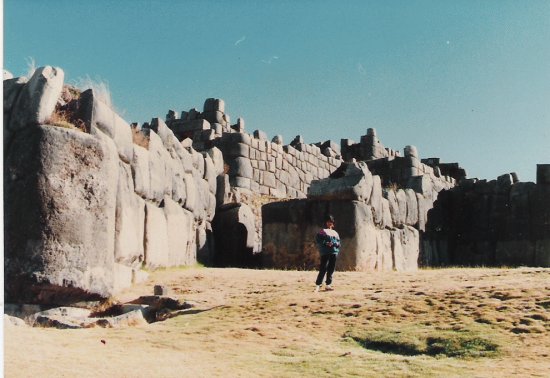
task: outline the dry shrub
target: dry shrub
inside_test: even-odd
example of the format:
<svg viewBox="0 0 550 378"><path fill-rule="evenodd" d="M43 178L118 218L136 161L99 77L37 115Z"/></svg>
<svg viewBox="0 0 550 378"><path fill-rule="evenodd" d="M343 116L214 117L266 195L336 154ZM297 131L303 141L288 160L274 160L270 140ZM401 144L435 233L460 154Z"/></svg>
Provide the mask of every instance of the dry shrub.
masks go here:
<svg viewBox="0 0 550 378"><path fill-rule="evenodd" d="M86 127L83 121L79 119L74 119L70 116L69 112L60 109L56 107L56 108L52 114L45 122L46 124L50 125L69 129L82 131L83 132L87 132Z"/></svg>
<svg viewBox="0 0 550 378"><path fill-rule="evenodd" d="M83 132L88 132L85 122L75 116L78 107L78 103L81 93L77 88L69 85L63 85L62 91L51 116L46 121L47 124L68 129L79 130Z"/></svg>

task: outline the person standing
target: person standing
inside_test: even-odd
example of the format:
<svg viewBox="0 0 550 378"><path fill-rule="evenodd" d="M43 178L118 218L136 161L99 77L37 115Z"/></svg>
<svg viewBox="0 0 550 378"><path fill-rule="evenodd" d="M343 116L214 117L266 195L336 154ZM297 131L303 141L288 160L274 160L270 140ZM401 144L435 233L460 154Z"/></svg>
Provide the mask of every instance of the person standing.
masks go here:
<svg viewBox="0 0 550 378"><path fill-rule="evenodd" d="M329 291L333 290L332 286L332 277L335 267L337 256L340 250L340 238L338 233L334 229L335 222L332 215L328 215L324 221L324 228L318 232L315 238L316 243L319 250L321 261L318 275L316 281L315 291L318 292L323 282L326 273L326 285L325 290Z"/></svg>

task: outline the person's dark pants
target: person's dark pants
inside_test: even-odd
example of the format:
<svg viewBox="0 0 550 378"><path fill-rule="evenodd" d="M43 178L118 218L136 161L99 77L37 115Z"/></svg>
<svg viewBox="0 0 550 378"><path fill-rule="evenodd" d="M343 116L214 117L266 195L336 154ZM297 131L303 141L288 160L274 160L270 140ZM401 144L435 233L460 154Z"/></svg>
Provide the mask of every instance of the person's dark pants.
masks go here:
<svg viewBox="0 0 550 378"><path fill-rule="evenodd" d="M337 254L328 254L326 255L321 255L321 261L319 271L316 282L316 285L321 285L324 277L326 273L326 285L330 285L332 282L332 276L334 272L335 268Z"/></svg>

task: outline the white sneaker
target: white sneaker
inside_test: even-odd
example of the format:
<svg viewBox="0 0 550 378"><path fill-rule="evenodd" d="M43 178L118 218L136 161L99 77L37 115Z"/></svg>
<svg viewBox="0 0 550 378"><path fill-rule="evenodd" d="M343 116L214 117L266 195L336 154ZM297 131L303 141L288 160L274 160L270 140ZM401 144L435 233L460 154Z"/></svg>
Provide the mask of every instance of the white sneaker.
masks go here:
<svg viewBox="0 0 550 378"><path fill-rule="evenodd" d="M314 288L314 292L319 292L320 290L320 285L316 285L315 290Z"/></svg>
<svg viewBox="0 0 550 378"><path fill-rule="evenodd" d="M333 291L334 289L331 285L327 285L325 288L326 291Z"/></svg>

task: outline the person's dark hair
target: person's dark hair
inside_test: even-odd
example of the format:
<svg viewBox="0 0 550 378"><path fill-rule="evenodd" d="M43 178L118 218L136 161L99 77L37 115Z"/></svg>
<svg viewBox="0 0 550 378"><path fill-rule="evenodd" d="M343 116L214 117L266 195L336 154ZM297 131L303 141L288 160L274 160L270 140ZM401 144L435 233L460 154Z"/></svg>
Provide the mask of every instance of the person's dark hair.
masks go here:
<svg viewBox="0 0 550 378"><path fill-rule="evenodd" d="M324 223L326 223L330 221L330 222L335 223L334 218L332 215L326 215L324 219Z"/></svg>

